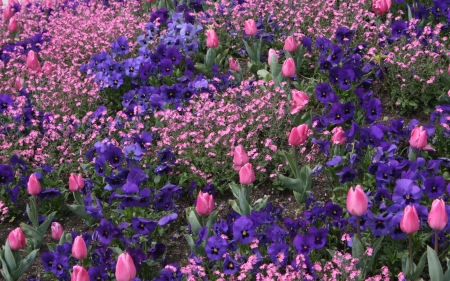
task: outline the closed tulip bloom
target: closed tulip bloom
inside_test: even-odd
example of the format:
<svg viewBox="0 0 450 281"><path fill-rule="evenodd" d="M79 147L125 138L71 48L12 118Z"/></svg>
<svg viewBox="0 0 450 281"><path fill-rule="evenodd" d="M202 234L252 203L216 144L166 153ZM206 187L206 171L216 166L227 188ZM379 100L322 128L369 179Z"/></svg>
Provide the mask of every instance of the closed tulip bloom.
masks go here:
<svg viewBox="0 0 450 281"><path fill-rule="evenodd" d="M418 149L423 149L427 147L427 135L426 130L422 127L424 126L420 126L413 129L409 142L411 147Z"/></svg>
<svg viewBox="0 0 450 281"><path fill-rule="evenodd" d="M26 244L26 241L25 236L23 232L20 227L18 227L9 233L8 237L8 241L10 246L10 249L15 250L19 250L25 248Z"/></svg>
<svg viewBox="0 0 450 281"><path fill-rule="evenodd" d="M74 192L77 191L78 191L85 187L84 186L85 184L81 174L75 175L77 174L72 173L69 178L69 189Z"/></svg>
<svg viewBox="0 0 450 281"><path fill-rule="evenodd" d="M136 268L132 258L128 253L123 253L119 255L118 260L116 266L115 276L117 281L129 281L133 280L136 276Z"/></svg>
<svg viewBox="0 0 450 281"><path fill-rule="evenodd" d="M55 70L55 66L51 63L47 61L45 62L44 63L44 64L42 68L43 73L48 76L50 76L53 72Z"/></svg>
<svg viewBox="0 0 450 281"><path fill-rule="evenodd" d="M372 9L375 14L380 15L385 13L388 11L392 4L392 1L390 0L372 0Z"/></svg>
<svg viewBox="0 0 450 281"><path fill-rule="evenodd" d="M306 141L308 137L309 133L309 129L307 124L303 124L296 127L295 127L292 129L288 139L288 143L293 146L296 146L303 145Z"/></svg>
<svg viewBox="0 0 450 281"><path fill-rule="evenodd" d="M244 26L245 32L247 36L254 36L257 32L257 28L256 23L253 19L249 19L244 22Z"/></svg>
<svg viewBox="0 0 450 281"><path fill-rule="evenodd" d="M299 112L305 108L309 101L309 97L308 96L305 92L296 90L292 90L292 98L290 104L290 112L291 114L295 114Z"/></svg>
<svg viewBox="0 0 450 281"><path fill-rule="evenodd" d="M29 178L27 188L29 194L32 195L36 195L40 193L41 191L41 185L39 181L35 175L33 173Z"/></svg>
<svg viewBox="0 0 450 281"><path fill-rule="evenodd" d="M360 185L357 185L354 190L353 187L350 187L346 200L346 203L347 211L351 214L355 216L360 216L364 215L367 211L368 207L368 201L367 197L362 188Z"/></svg>
<svg viewBox="0 0 450 281"><path fill-rule="evenodd" d="M284 50L285 50L291 53L295 52L298 48L298 45L293 37L294 36L288 36L286 40L285 39Z"/></svg>
<svg viewBox="0 0 450 281"><path fill-rule="evenodd" d="M407 234L412 234L418 231L420 226L420 222L416 208L412 205L409 205L405 207L402 218L400 222L400 227L403 232Z"/></svg>
<svg viewBox="0 0 450 281"><path fill-rule="evenodd" d="M11 10L9 3L3 10L3 16L5 20L8 20L13 17L13 13L12 8Z"/></svg>
<svg viewBox="0 0 450 281"><path fill-rule="evenodd" d="M60 223L56 222L52 222L51 227L51 234L53 239L56 240L60 240L61 237L64 231Z"/></svg>
<svg viewBox="0 0 450 281"><path fill-rule="evenodd" d="M274 49L270 49L268 53L268 64L269 66L272 58L273 57L274 57L278 63L278 57L277 53Z"/></svg>
<svg viewBox="0 0 450 281"><path fill-rule="evenodd" d="M21 90L23 86L23 79L18 77L16 77L14 86L17 91Z"/></svg>
<svg viewBox="0 0 450 281"><path fill-rule="evenodd" d="M444 201L441 199L435 199L432 204L432 206L430 211L428 215L428 223L430 227L434 230L441 230L445 228L448 222L448 216L446 210Z"/></svg>
<svg viewBox="0 0 450 281"><path fill-rule="evenodd" d="M239 171L243 165L247 164L249 161L249 159L242 145L237 145L239 146L235 147L233 157L233 166L234 170Z"/></svg>
<svg viewBox="0 0 450 281"><path fill-rule="evenodd" d="M255 174L253 170L252 166L250 163L246 163L240 170L239 173L240 183L243 185L247 185L252 184L255 180Z"/></svg>
<svg viewBox="0 0 450 281"><path fill-rule="evenodd" d="M233 59L231 56L229 59L229 69L237 72L239 71L239 63L237 59Z"/></svg>
<svg viewBox="0 0 450 281"><path fill-rule="evenodd" d="M209 30L207 30L206 33L207 38L206 40L206 44L208 48L214 48L218 47L219 43L219 40L217 35L215 31L211 29Z"/></svg>
<svg viewBox="0 0 450 281"><path fill-rule="evenodd" d="M87 255L87 248L85 242L81 236L77 236L74 241L74 242L72 246L72 255L77 259L84 259Z"/></svg>
<svg viewBox="0 0 450 281"><path fill-rule="evenodd" d="M31 49L28 53L26 63L27 68L33 71L38 72L41 70L41 67L38 59L36 53L32 50Z"/></svg>
<svg viewBox="0 0 450 281"><path fill-rule="evenodd" d="M73 268L72 276L71 277L71 281L90 281L90 277L88 273L84 267L77 265L76 264Z"/></svg>
<svg viewBox="0 0 450 281"><path fill-rule="evenodd" d="M342 128L343 127L339 127L341 126L334 128L332 131L333 134L332 139L332 143L336 145L342 145L346 143L346 137L344 136L345 132Z"/></svg>
<svg viewBox="0 0 450 281"><path fill-rule="evenodd" d="M282 75L289 78L290 77L294 76L296 72L296 67L293 58L289 58L283 63L282 70Z"/></svg>
<svg viewBox="0 0 450 281"><path fill-rule="evenodd" d="M197 199L196 208L197 213L201 216L207 216L212 213L212 212L214 208L214 199L212 195L208 193L204 193L200 191Z"/></svg>
<svg viewBox="0 0 450 281"><path fill-rule="evenodd" d="M14 33L17 32L18 27L17 25L17 21L15 17L11 17L13 18L10 18L8 26L8 30L10 33Z"/></svg>

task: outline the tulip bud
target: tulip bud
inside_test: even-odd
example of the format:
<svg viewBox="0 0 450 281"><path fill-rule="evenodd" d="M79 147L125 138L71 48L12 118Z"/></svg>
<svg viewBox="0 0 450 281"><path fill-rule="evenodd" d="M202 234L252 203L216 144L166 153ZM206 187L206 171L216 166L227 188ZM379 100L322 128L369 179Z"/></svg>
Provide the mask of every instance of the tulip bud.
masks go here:
<svg viewBox="0 0 450 281"><path fill-rule="evenodd" d="M13 17L13 12L10 5L9 6L9 2L3 10L3 16L6 22L6 20L8 20Z"/></svg>
<svg viewBox="0 0 450 281"><path fill-rule="evenodd" d="M8 240L10 247L11 250L19 250L25 248L26 244L26 241L25 236L23 232L20 227L18 227L9 233L8 238Z"/></svg>
<svg viewBox="0 0 450 281"><path fill-rule="evenodd" d="M420 222L416 208L412 205L409 205L405 207L402 218L400 222L400 227L403 232L407 234L412 234L418 231L420 226Z"/></svg>
<svg viewBox="0 0 450 281"><path fill-rule="evenodd" d="M388 11L392 4L392 1L390 0L372 0L372 9L375 14L380 15L385 13Z"/></svg>
<svg viewBox="0 0 450 281"><path fill-rule="evenodd" d="M8 26L8 30L10 33L14 33L17 32L18 27L17 25L17 21L15 17L11 17L13 18L10 18Z"/></svg>
<svg viewBox="0 0 450 281"><path fill-rule="evenodd" d="M289 58L283 63L282 70L282 75L289 78L290 77L294 76L296 72L296 67L293 58Z"/></svg>
<svg viewBox="0 0 450 281"><path fill-rule="evenodd" d="M354 190L352 186L349 190L348 193L346 200L347 211L351 214L355 216L360 216L364 215L367 211L368 207L368 201L367 197L362 188L359 184L358 184Z"/></svg>
<svg viewBox="0 0 450 281"><path fill-rule="evenodd" d="M17 91L21 90L23 86L23 80L22 78L16 77L14 86L16 90Z"/></svg>
<svg viewBox="0 0 450 281"><path fill-rule="evenodd" d="M332 137L332 143L336 145L342 145L346 143L346 137L344 137L345 131L340 126L333 129L332 132L334 134Z"/></svg>
<svg viewBox="0 0 450 281"><path fill-rule="evenodd" d="M441 199L435 199L432 204L432 205L431 209L428 215L428 223L430 227L434 230L441 230L445 228L448 222L448 215L447 215L444 201Z"/></svg>
<svg viewBox="0 0 450 281"><path fill-rule="evenodd" d="M51 227L51 234L53 239L59 241L64 231L61 225L57 222L52 222Z"/></svg>
<svg viewBox="0 0 450 281"><path fill-rule="evenodd" d="M31 49L28 53L26 62L26 66L31 70L37 72L41 71L41 67L38 59L36 53L32 50Z"/></svg>
<svg viewBox="0 0 450 281"><path fill-rule="evenodd" d="M255 175L251 164L250 163L246 163L240 170L239 173L240 183L243 185L247 185L252 184L255 180Z"/></svg>
<svg viewBox="0 0 450 281"><path fill-rule="evenodd" d="M204 193L200 191L197 200L196 205L196 209L197 213L201 216L207 216L212 213L212 212L214 208L214 199L212 195L208 193Z"/></svg>
<svg viewBox="0 0 450 281"><path fill-rule="evenodd" d="M305 92L299 91L294 89L293 91L292 89L292 98L290 102L290 112L291 114L295 114L299 112L305 108L309 101L309 97L308 96Z"/></svg>
<svg viewBox="0 0 450 281"><path fill-rule="evenodd" d="M295 52L298 48L298 45L293 37L294 36L288 36L285 42L284 46L284 50L285 50L291 53Z"/></svg>
<svg viewBox="0 0 450 281"><path fill-rule="evenodd" d="M270 49L268 53L268 65L270 65L272 57L276 57L275 58L278 63L278 58L277 53L274 49Z"/></svg>
<svg viewBox="0 0 450 281"><path fill-rule="evenodd" d="M72 276L71 277L71 281L90 281L90 277L88 273L84 267L77 265L76 264L73 268Z"/></svg>
<svg viewBox="0 0 450 281"><path fill-rule="evenodd" d="M418 149L424 149L427 145L427 134L426 130L424 130L423 126L421 126L413 129L409 142L411 147Z"/></svg>
<svg viewBox="0 0 450 281"><path fill-rule="evenodd" d="M80 190L85 187L84 186L85 184L81 174L75 175L77 174L72 173L69 178L69 190L75 192Z"/></svg>
<svg viewBox="0 0 450 281"><path fill-rule="evenodd" d="M44 64L42 68L43 73L47 76L50 76L53 72L55 68L55 66L51 63L47 61L45 62L44 63Z"/></svg>
<svg viewBox="0 0 450 281"><path fill-rule="evenodd" d="M237 59L236 60L231 57L229 59L229 69L234 71L239 72L239 63Z"/></svg>
<svg viewBox="0 0 450 281"><path fill-rule="evenodd" d="M27 187L29 195L36 195L40 193L41 191L41 185L39 181L35 175L33 173L29 178Z"/></svg>
<svg viewBox="0 0 450 281"><path fill-rule="evenodd" d="M206 40L206 44L208 48L214 48L218 47L219 43L219 40L217 35L215 31L210 29L211 30L207 30L206 33L207 38Z"/></svg>
<svg viewBox="0 0 450 281"><path fill-rule="evenodd" d="M123 253L119 255L118 260L116 266L115 276L117 281L129 281L133 280L136 276L136 268L133 261L132 257L127 253Z"/></svg>
<svg viewBox="0 0 450 281"><path fill-rule="evenodd" d="M295 127L292 129L288 139L288 143L293 146L296 146L303 145L306 141L309 134L309 129L307 124L303 124L296 127Z"/></svg>
<svg viewBox="0 0 450 281"><path fill-rule="evenodd" d="M256 23L253 19L249 19L244 22L244 26L245 32L247 36L254 36L257 32L257 28Z"/></svg>
<svg viewBox="0 0 450 281"><path fill-rule="evenodd" d="M77 236L74 241L72 247L72 256L76 258L77 259L84 259L87 255L87 248L85 242L81 236Z"/></svg>
<svg viewBox="0 0 450 281"><path fill-rule="evenodd" d="M234 167L233 165L234 170L239 171L243 165L247 164L249 161L249 159L245 151L242 146L243 145L238 145L234 150L233 159Z"/></svg>

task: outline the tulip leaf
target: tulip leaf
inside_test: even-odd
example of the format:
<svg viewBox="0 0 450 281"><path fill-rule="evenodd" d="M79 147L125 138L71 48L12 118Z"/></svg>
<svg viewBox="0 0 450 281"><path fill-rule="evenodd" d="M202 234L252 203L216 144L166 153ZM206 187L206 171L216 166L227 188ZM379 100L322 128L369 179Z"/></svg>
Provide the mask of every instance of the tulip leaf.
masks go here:
<svg viewBox="0 0 450 281"><path fill-rule="evenodd" d="M251 48L245 40L243 40L246 50L251 60L256 62L255 56L256 58L255 54Z"/></svg>
<svg viewBox="0 0 450 281"><path fill-rule="evenodd" d="M207 51L205 59L205 64L208 68L212 68L214 66L216 57L216 53L213 48L209 48Z"/></svg>
<svg viewBox="0 0 450 281"><path fill-rule="evenodd" d="M30 239L35 242L33 246L33 249L39 249L42 244L43 240L43 235L40 233L35 229L21 222L20 227L26 236Z"/></svg>
<svg viewBox="0 0 450 281"><path fill-rule="evenodd" d="M429 272L431 281L440 281L444 280L443 270L438 257L435 251L431 247L427 246L427 256Z"/></svg>
<svg viewBox="0 0 450 281"><path fill-rule="evenodd" d="M302 63L304 54L304 50L303 46L299 46L297 50L297 52L295 56L296 72L297 73L299 73L301 68Z"/></svg>
<svg viewBox="0 0 450 281"><path fill-rule="evenodd" d="M47 216L46 220L39 226L37 230L43 235L47 232L48 228L53 220L56 214L56 211Z"/></svg>
<svg viewBox="0 0 450 281"><path fill-rule="evenodd" d="M231 200L230 198L229 203L233 210L240 214L241 215L243 215L243 213L240 209L238 205L237 200Z"/></svg>
<svg viewBox="0 0 450 281"><path fill-rule="evenodd" d="M263 69L261 69L257 71L257 74L260 79L262 79L267 82L270 81L270 74L267 70Z"/></svg>
<svg viewBox="0 0 450 281"><path fill-rule="evenodd" d="M258 211L265 207L266 207L267 203L269 198L267 196L266 198L262 199L261 198L256 201L253 208L256 211Z"/></svg>
<svg viewBox="0 0 450 281"><path fill-rule="evenodd" d="M284 52L286 59L292 58L292 55L290 54L291 53L285 50Z"/></svg>
<svg viewBox="0 0 450 281"><path fill-rule="evenodd" d="M0 252L0 259L2 266L2 270L0 270L1 275L5 278L6 281L15 281L12 277L9 272L8 267L2 256L3 256Z"/></svg>
<svg viewBox="0 0 450 281"><path fill-rule="evenodd" d="M84 219L89 226L90 226L96 221L88 214L87 214L83 205L67 205L68 209L74 213L78 216Z"/></svg>
<svg viewBox="0 0 450 281"><path fill-rule="evenodd" d="M218 215L218 211L216 210L214 210L208 217L206 223L207 228L208 232L208 234L207 238L208 238L213 235L213 230L212 226L213 224L216 220Z"/></svg>
<svg viewBox="0 0 450 281"><path fill-rule="evenodd" d="M123 250L119 247L110 247L115 253L119 254L119 255L123 253Z"/></svg>
<svg viewBox="0 0 450 281"><path fill-rule="evenodd" d="M8 239L6 239L5 247L4 251L4 255L6 263L8 267L9 271L14 271L16 268L16 262L12 251L11 250Z"/></svg>
<svg viewBox="0 0 450 281"><path fill-rule="evenodd" d="M191 232L197 234L200 228L201 230L202 226L194 209L188 209L186 210L187 214L187 219L191 226Z"/></svg>
<svg viewBox="0 0 450 281"><path fill-rule="evenodd" d="M252 209L245 195L244 189L245 187L240 190L238 201L240 210L241 210L243 214L240 215L242 215L249 216Z"/></svg>
<svg viewBox="0 0 450 281"><path fill-rule="evenodd" d="M235 184L234 182L229 184L231 191L232 189L233 196L237 199L239 197L239 193L241 188L241 185Z"/></svg>
<svg viewBox="0 0 450 281"><path fill-rule="evenodd" d="M256 55L255 62L259 63L260 61L261 53L262 37L261 35L258 42L256 45Z"/></svg>
<svg viewBox="0 0 450 281"><path fill-rule="evenodd" d="M297 115L294 120L293 126L296 127L303 124L307 124L310 129L312 126L312 116L310 112L308 112L302 115ZM338 147L340 146L336 146L334 147Z"/></svg>
<svg viewBox="0 0 450 281"><path fill-rule="evenodd" d="M295 191L293 191L294 197L296 201L299 204L303 204L301 203L306 202L306 198L301 195L303 194Z"/></svg>
<svg viewBox="0 0 450 281"><path fill-rule="evenodd" d="M29 218L31 222L34 227L38 227L39 225L37 218L35 214L33 206L29 207L31 206L28 204L26 206L26 210L28 217ZM34 204L34 202L33 200L30 200L30 204ZM31 203L32 201L33 203Z"/></svg>
<svg viewBox="0 0 450 281"><path fill-rule="evenodd" d="M300 179L300 173L298 167L298 165L294 159L290 154L285 151L283 151L285 157L288 162L290 168L293 174L296 179Z"/></svg>
<svg viewBox="0 0 450 281"><path fill-rule="evenodd" d="M372 266L377 258L376 257L377 254L381 247L381 244L384 239L384 236L382 236L375 240L372 247L373 250L372 255L370 259L367 267L366 267L369 271L372 267ZM365 279L365 276L364 277Z"/></svg>
<svg viewBox="0 0 450 281"><path fill-rule="evenodd" d="M78 191L74 191L73 194L73 195L75 199L78 204L79 205L84 206L84 204L80 194Z"/></svg>
<svg viewBox="0 0 450 281"><path fill-rule="evenodd" d="M364 248L362 243L359 238L356 237L356 235L351 239L353 240L352 251L352 257L354 258L358 258L360 261L364 254Z"/></svg>
<svg viewBox="0 0 450 281"><path fill-rule="evenodd" d="M409 147L408 152L408 160L413 161L414 161L418 158L417 157L416 151L415 153L412 147Z"/></svg>
<svg viewBox="0 0 450 281"><path fill-rule="evenodd" d="M280 174L279 176L278 174L279 179L283 182L284 186L289 189L296 192L301 193L303 192L303 188L300 180L298 179L290 178Z"/></svg>
<svg viewBox="0 0 450 281"><path fill-rule="evenodd" d="M447 270L444 275L444 280L450 280L450 259L447 259Z"/></svg>
<svg viewBox="0 0 450 281"><path fill-rule="evenodd" d="M196 255L201 256L206 256L206 251L205 253L204 247L202 247L196 246L194 241L191 235L186 235L188 234L184 235L184 236L189 245L191 249Z"/></svg>
<svg viewBox="0 0 450 281"><path fill-rule="evenodd" d="M18 265L17 269L11 273L11 277L15 280L19 279L19 277L23 275L23 274L34 261L38 252L39 252L39 249L34 249L36 250L31 251Z"/></svg>
<svg viewBox="0 0 450 281"><path fill-rule="evenodd" d="M273 55L270 59L270 71L274 80L275 80L277 76L281 73L281 68L279 64L278 65L278 60L276 56L277 55Z"/></svg>
<svg viewBox="0 0 450 281"><path fill-rule="evenodd" d="M418 279L422 274L423 270L424 269L427 255L426 251L422 256L418 264L414 269L414 271L412 275L411 274L411 279L414 280Z"/></svg>
<svg viewBox="0 0 450 281"><path fill-rule="evenodd" d="M201 73L205 75L207 78L211 79L213 76L212 69L207 67L206 65L198 63L196 63L194 67L197 70Z"/></svg>

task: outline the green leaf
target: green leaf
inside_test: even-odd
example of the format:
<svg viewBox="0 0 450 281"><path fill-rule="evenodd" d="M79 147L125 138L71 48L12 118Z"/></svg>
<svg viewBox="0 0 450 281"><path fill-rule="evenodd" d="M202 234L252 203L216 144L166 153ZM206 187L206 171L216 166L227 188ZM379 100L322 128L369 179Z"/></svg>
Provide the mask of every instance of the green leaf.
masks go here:
<svg viewBox="0 0 450 281"><path fill-rule="evenodd" d="M252 49L245 40L243 40L246 50L249 56L252 61L257 62L257 60L255 58L256 56Z"/></svg>
<svg viewBox="0 0 450 281"><path fill-rule="evenodd" d="M256 46L256 60L255 60L256 62L260 62L261 53L262 37L261 35L259 39L259 40Z"/></svg>
<svg viewBox="0 0 450 281"><path fill-rule="evenodd" d="M410 22L412 18L412 14L411 9L409 5L407 5L408 15L408 19Z"/></svg>
<svg viewBox="0 0 450 281"><path fill-rule="evenodd" d="M74 191L73 194L73 195L75 199L79 206L80 205L84 206L84 204L80 194L78 191Z"/></svg>
<svg viewBox="0 0 450 281"><path fill-rule="evenodd" d="M266 207L267 203L269 198L267 197L263 199L261 199L261 198L256 201L253 208L256 211L262 210L261 209Z"/></svg>
<svg viewBox="0 0 450 281"><path fill-rule="evenodd" d="M275 80L277 76L281 73L281 68L279 64L278 65L278 60L276 56L272 56L270 62L270 71L274 80Z"/></svg>
<svg viewBox="0 0 450 281"><path fill-rule="evenodd" d="M229 203L233 210L240 214L240 215L244 215L242 211L240 209L238 205L237 200L231 200L230 198Z"/></svg>
<svg viewBox="0 0 450 281"><path fill-rule="evenodd" d="M26 209L28 216L28 217L32 223L32 224L34 227L38 227L39 225L37 218L34 211L33 206L30 207L27 203L26 208ZM35 203L31 203L33 201L34 202L34 200L30 200L31 205Z"/></svg>
<svg viewBox="0 0 450 281"><path fill-rule="evenodd" d="M34 261L38 252L39 252L39 249L34 249L36 250L31 251L19 264L17 269L15 271L11 272L11 277L15 280L19 279L28 268Z"/></svg>
<svg viewBox="0 0 450 281"><path fill-rule="evenodd" d="M216 53L213 48L209 48L207 51L205 61L205 65L210 68L212 68L214 66L216 57Z"/></svg>
<svg viewBox="0 0 450 281"><path fill-rule="evenodd" d="M201 228L202 226L197 215L195 210L191 208L186 210L187 214L187 218L191 226L192 233L193 233L196 235Z"/></svg>
<svg viewBox="0 0 450 281"><path fill-rule="evenodd" d="M299 204L303 204L301 203L306 202L306 198L305 198L301 195L304 193L298 193L300 192L293 191L294 197L296 201Z"/></svg>
<svg viewBox="0 0 450 281"><path fill-rule="evenodd" d="M450 280L450 259L447 258L447 270L444 275L444 280Z"/></svg>
<svg viewBox="0 0 450 281"><path fill-rule="evenodd" d="M34 246L33 244L33 249L39 249L42 244L43 240L43 235L35 229L21 222L20 227L26 236L31 240L35 241Z"/></svg>
<svg viewBox="0 0 450 281"><path fill-rule="evenodd" d="M218 215L218 211L216 210L214 210L208 217L206 223L207 228L208 232L208 239L211 235L212 237L213 231L212 226L213 224L216 220Z"/></svg>
<svg viewBox="0 0 450 281"><path fill-rule="evenodd" d="M249 203L246 198L244 190L246 187L242 187L244 188L241 188L238 199L239 207L244 216L249 216L252 209Z"/></svg>
<svg viewBox="0 0 450 281"><path fill-rule="evenodd" d="M8 267L1 254L1 251L0 254L0 259L2 266L2 270L0 270L0 271L2 275L5 279L7 281L15 281L12 277L9 272Z"/></svg>
<svg viewBox="0 0 450 281"><path fill-rule="evenodd" d="M189 245L191 249L196 255L205 257L206 255L206 251L205 253L204 247L204 243L201 244L201 246L196 246L194 241L191 235L187 235L187 234L184 236ZM203 247L201 247L202 245Z"/></svg>
<svg viewBox="0 0 450 281"><path fill-rule="evenodd" d="M288 162L290 168L295 178L298 179L300 178L300 173L298 167L298 165L294 159L290 154L285 151L283 151L285 157Z"/></svg>
<svg viewBox="0 0 450 281"><path fill-rule="evenodd" d="M296 127L302 124L308 124L308 127L312 128L312 116L310 112L308 112L302 115L296 115L293 126ZM337 145L336 147L338 147Z"/></svg>
<svg viewBox="0 0 450 281"><path fill-rule="evenodd" d="M362 242L355 236L354 235L352 239L353 240L352 251L352 257L354 258L358 258L360 261L364 254L364 248Z"/></svg>
<svg viewBox="0 0 450 281"><path fill-rule="evenodd" d="M47 232L48 228L50 225L52 221L56 214L56 211L47 216L46 220L39 226L37 230L43 235Z"/></svg>
<svg viewBox="0 0 450 281"><path fill-rule="evenodd" d="M236 199L239 198L239 194L241 187L241 185L239 184L235 184L234 182L229 184L230 188L232 191L233 195Z"/></svg>
<svg viewBox="0 0 450 281"><path fill-rule="evenodd" d="M285 50L284 52L286 59L292 58L292 55L290 54L291 53Z"/></svg>
<svg viewBox="0 0 450 281"><path fill-rule="evenodd" d="M123 253L123 250L119 247L110 247L115 253L119 254L119 255Z"/></svg>
<svg viewBox="0 0 450 281"><path fill-rule="evenodd" d="M9 271L14 271L16 268L16 262L12 251L11 251L8 239L6 239L4 254L6 263L8 267Z"/></svg>
<svg viewBox="0 0 450 281"><path fill-rule="evenodd" d="M291 190L299 193L303 193L303 188L300 180L298 179L290 178L283 175L278 175L279 178L283 183L285 187Z"/></svg>
<svg viewBox="0 0 450 281"><path fill-rule="evenodd" d="M427 246L427 256L429 272L431 281L442 281L444 280L443 275L443 270L438 257L435 251L431 247Z"/></svg>
<svg viewBox="0 0 450 281"><path fill-rule="evenodd" d="M195 69L203 74L208 78L211 79L213 76L212 69L207 67L206 65L198 63L196 63L194 67Z"/></svg>
<svg viewBox="0 0 450 281"><path fill-rule="evenodd" d="M68 209L74 213L78 216L84 219L89 226L90 226L96 221L90 215L86 213L84 206L80 205L67 205Z"/></svg>
<svg viewBox="0 0 450 281"><path fill-rule="evenodd" d="M420 260L418 265L415 268L413 273L411 277L412 280L415 280L419 278L422 274L423 270L425 266L425 264L427 253L425 252L422 256ZM445 278L444 280L446 280Z"/></svg>
<svg viewBox="0 0 450 281"><path fill-rule="evenodd" d="M297 73L299 73L301 68L302 63L304 54L304 50L303 46L299 46L297 50L297 52L295 56L296 70Z"/></svg>
<svg viewBox="0 0 450 281"><path fill-rule="evenodd" d="M267 70L263 69L261 69L257 71L257 74L259 78L264 80L265 81L270 81L270 74Z"/></svg>
<svg viewBox="0 0 450 281"><path fill-rule="evenodd" d="M372 255L368 263L367 269L369 270L373 267L372 266L377 258L376 257L379 250L380 250L382 241L384 240L384 236L382 236L375 240L372 247L373 250Z"/></svg>

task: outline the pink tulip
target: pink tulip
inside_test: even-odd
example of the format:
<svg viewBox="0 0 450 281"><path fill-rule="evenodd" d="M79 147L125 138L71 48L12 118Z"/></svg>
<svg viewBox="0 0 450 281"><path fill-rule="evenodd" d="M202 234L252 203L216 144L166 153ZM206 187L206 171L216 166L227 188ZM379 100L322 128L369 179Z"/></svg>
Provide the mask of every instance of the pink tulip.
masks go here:
<svg viewBox="0 0 450 281"><path fill-rule="evenodd" d="M268 55L268 65L270 65L272 57L274 57L278 63L278 57L277 53L274 49L270 49Z"/></svg>
<svg viewBox="0 0 450 281"><path fill-rule="evenodd" d="M80 190L85 187L84 186L85 184L81 174L75 175L77 174L72 173L69 178L69 190L75 192Z"/></svg>
<svg viewBox="0 0 450 281"><path fill-rule="evenodd" d="M22 5L26 6L27 5L31 3L29 0L23 0L22 3Z"/></svg>
<svg viewBox="0 0 450 281"><path fill-rule="evenodd" d="M15 250L19 250L25 248L26 244L26 241L25 236L23 232L20 227L18 227L9 233L8 237L8 241L10 246L10 249Z"/></svg>
<svg viewBox="0 0 450 281"><path fill-rule="evenodd" d="M38 59L36 53L32 50L31 49L28 53L26 62L26 66L31 70L37 72L41 71L41 67Z"/></svg>
<svg viewBox="0 0 450 281"><path fill-rule="evenodd" d="M11 17L13 18L10 18L8 26L8 30L10 33L14 33L17 32L18 28L17 23L17 21L15 17Z"/></svg>
<svg viewBox="0 0 450 281"><path fill-rule="evenodd" d="M212 212L214 208L214 199L212 195L208 193L204 193L200 191L198 195L196 206L196 210L199 215L202 216L207 216L212 213Z"/></svg>
<svg viewBox="0 0 450 281"><path fill-rule="evenodd" d="M419 126L421 127L415 127L412 132L411 135L409 142L411 147L418 149L431 150L433 150L433 148L427 145L427 133L423 126Z"/></svg>
<svg viewBox="0 0 450 281"><path fill-rule="evenodd" d="M23 80L22 78L16 77L14 86L16 90L17 91L21 90L23 86Z"/></svg>
<svg viewBox="0 0 450 281"><path fill-rule="evenodd" d="M342 145L346 143L346 137L344 137L345 132L340 126L335 128L332 131L333 134L332 139L332 143L336 145Z"/></svg>
<svg viewBox="0 0 450 281"><path fill-rule="evenodd" d="M307 94L301 91L299 91L294 89L293 91L292 89L292 98L290 104L290 112L291 114L295 114L299 112L305 108L309 101L309 98Z"/></svg>
<svg viewBox="0 0 450 281"><path fill-rule="evenodd" d="M412 234L418 231L420 226L420 221L416 209L413 205L409 205L405 207L402 218L400 222L400 227L403 232L407 234Z"/></svg>
<svg viewBox="0 0 450 281"><path fill-rule="evenodd" d="M293 58L289 58L283 63L282 70L282 75L289 78L290 77L294 76L296 72L296 67Z"/></svg>
<svg viewBox="0 0 450 281"><path fill-rule="evenodd" d="M435 199L432 204L432 205L431 209L428 215L428 223L430 227L434 230L441 230L445 228L448 222L448 215L447 215L444 201L441 199Z"/></svg>
<svg viewBox="0 0 450 281"><path fill-rule="evenodd" d="M60 223L56 222L52 222L51 227L51 234L53 239L59 241L64 231Z"/></svg>
<svg viewBox="0 0 450 281"><path fill-rule="evenodd" d="M234 170L239 171L243 165L247 164L249 161L249 159L242 145L238 145L234 150L233 159L234 167L233 165Z"/></svg>
<svg viewBox="0 0 450 281"><path fill-rule="evenodd" d="M347 211L351 214L355 216L360 216L364 215L367 211L368 207L368 201L367 197L362 188L359 184L354 189L350 186L346 200Z"/></svg>
<svg viewBox="0 0 450 281"><path fill-rule="evenodd" d="M206 40L206 44L208 48L214 48L218 47L219 43L219 40L217 35L215 31L211 29L209 30L207 30L206 33L207 38Z"/></svg>
<svg viewBox="0 0 450 281"><path fill-rule="evenodd" d="M308 137L309 133L309 129L307 124L303 124L296 127L295 127L292 129L288 139L288 143L293 146L296 146L303 145L306 141Z"/></svg>
<svg viewBox="0 0 450 281"><path fill-rule="evenodd" d="M257 32L257 28L256 23L253 19L249 19L244 22L244 26L245 32L247 36L254 36Z"/></svg>
<svg viewBox="0 0 450 281"><path fill-rule="evenodd" d="M29 178L27 187L29 195L36 195L40 193L41 191L41 185L39 181L35 175L33 173Z"/></svg>
<svg viewBox="0 0 450 281"><path fill-rule="evenodd" d="M229 59L229 69L234 71L239 72L239 67L240 69L239 63L237 59L236 60L231 57Z"/></svg>
<svg viewBox="0 0 450 281"><path fill-rule="evenodd" d="M10 5L9 6L9 2L3 10L3 16L6 22L6 20L8 20L13 17L13 12Z"/></svg>
<svg viewBox="0 0 450 281"><path fill-rule="evenodd" d="M294 36L288 36L285 42L284 46L284 50L285 50L291 53L295 52L298 48L298 45L293 37Z"/></svg>
<svg viewBox="0 0 450 281"><path fill-rule="evenodd" d="M77 259L84 259L87 255L87 248L85 242L81 236L77 236L74 241L72 247L72 256L76 258Z"/></svg>
<svg viewBox="0 0 450 281"><path fill-rule="evenodd" d="M116 266L115 276L117 281L129 281L133 280L136 276L136 268L133 261L132 257L127 253L123 253L119 255L118 260Z"/></svg>
<svg viewBox="0 0 450 281"><path fill-rule="evenodd" d="M43 73L47 76L50 76L53 72L55 70L55 66L51 63L47 61L45 62L44 63L42 69Z"/></svg>
<svg viewBox="0 0 450 281"><path fill-rule="evenodd" d="M372 9L375 14L380 15L385 13L388 11L392 4L392 1L390 0L372 0Z"/></svg>
<svg viewBox="0 0 450 281"><path fill-rule="evenodd" d="M72 276L71 277L71 281L89 281L90 279L90 277L88 273L84 267L77 265L76 264L73 268Z"/></svg>
<svg viewBox="0 0 450 281"><path fill-rule="evenodd" d="M251 164L250 163L246 163L240 170L239 173L240 183L243 185L248 185L254 182L255 180L255 175Z"/></svg>

